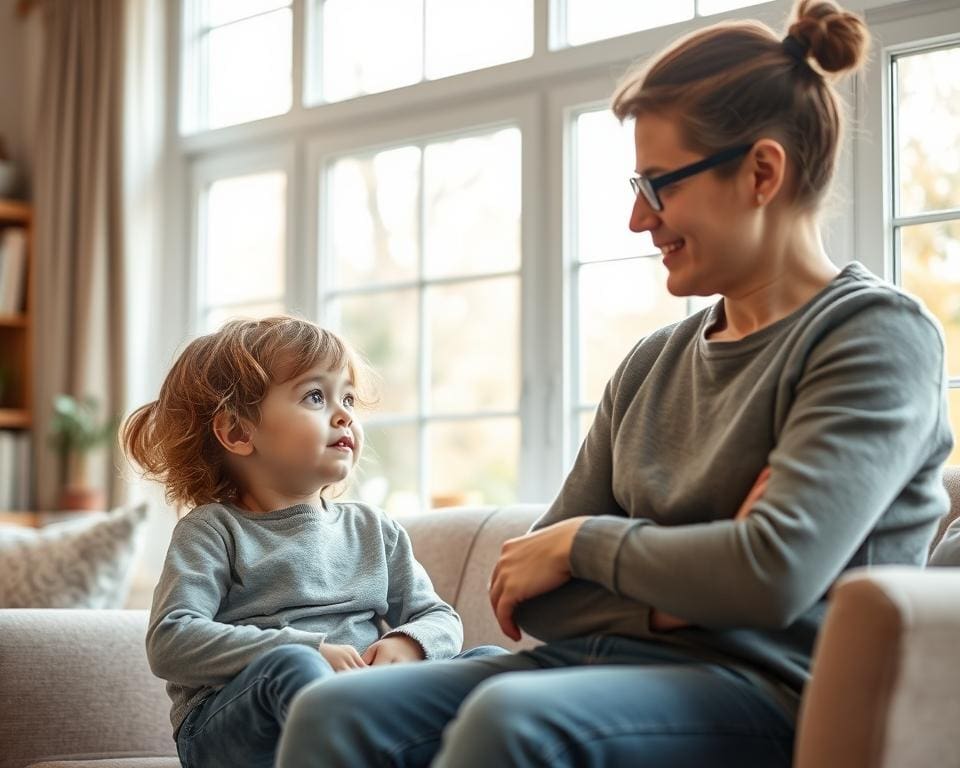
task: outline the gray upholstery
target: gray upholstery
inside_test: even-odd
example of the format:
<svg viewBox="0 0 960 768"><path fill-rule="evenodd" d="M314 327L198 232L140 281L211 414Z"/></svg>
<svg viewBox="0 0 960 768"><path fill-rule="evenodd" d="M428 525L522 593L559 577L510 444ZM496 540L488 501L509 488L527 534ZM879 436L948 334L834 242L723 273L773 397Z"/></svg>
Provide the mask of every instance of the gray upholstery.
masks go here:
<svg viewBox="0 0 960 768"><path fill-rule="evenodd" d="M938 573L894 568L850 573L837 588L815 659L814 681L804 703L798 740L797 766L842 765L846 768L880 768L947 764L924 761L942 755L958 716L960 682L953 673L937 678L939 664L958 670L953 651L960 643L960 569L936 569ZM143 649L147 611L63 610L0 610L0 768L175 768L179 765L168 719L169 704L162 682L151 675ZM530 645L530 638L516 645L500 634L487 599L487 580L504 540L524 533L544 506L529 505L497 509L447 509L401 520L410 533L416 555L429 571L439 594L454 605L464 619L467 648L488 642L513 647ZM944 480L953 497L953 515L960 514L960 471L952 468ZM857 761L832 759L840 754L859 756ZM871 700L856 697L858 683ZM880 687L865 684L883 675Z"/></svg>

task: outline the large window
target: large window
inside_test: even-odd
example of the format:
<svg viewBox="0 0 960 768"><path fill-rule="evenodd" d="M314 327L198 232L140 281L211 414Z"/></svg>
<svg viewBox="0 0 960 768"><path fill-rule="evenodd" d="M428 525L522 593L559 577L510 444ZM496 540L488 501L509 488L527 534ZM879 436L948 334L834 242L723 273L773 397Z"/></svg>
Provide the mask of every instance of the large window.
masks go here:
<svg viewBox="0 0 960 768"><path fill-rule="evenodd" d="M322 299L325 320L363 350L382 377L379 405L367 423L368 458L357 478L358 495L393 512L468 503L505 503L515 500L520 430L520 236L521 142L518 128L505 127L479 133L342 157L329 164L324 175L323 251L329 255Z"/></svg>
<svg viewBox="0 0 960 768"><path fill-rule="evenodd" d="M504 503L516 500L520 423L520 308L521 134L514 126L345 157L330 164L325 174L324 251L329 257L322 302L326 321L363 350L382 376L381 402L367 424L369 460L357 479L358 495L391 511L472 503Z"/></svg>
<svg viewBox="0 0 960 768"><path fill-rule="evenodd" d="M604 385L630 348L650 331L701 309L716 298L681 300L665 291L666 273L649 237L627 230L633 199L628 180L635 167L631 124L619 125L607 108L617 77L634 62L718 18L755 17L779 29L794 7L794 0L685 0L675 3L556 0L179 0L180 18L170 25L184 54L170 77L181 85L171 166L178 184L171 195L170 260L192 267L191 326L168 330L177 339L216 327L230 316L293 311L339 330L368 357L379 374L379 404L365 417L369 447L350 493L397 513L457 504L549 501L555 495L595 413ZM863 88L845 80L844 94L856 102L826 232L828 252L839 263L855 259L920 295L948 331L952 413L960 432L960 84L960 13L935 2L897 3L863 0L877 51ZM170 267L170 291L179 289L185 270Z"/></svg>
<svg viewBox="0 0 960 768"><path fill-rule="evenodd" d="M891 162L892 170L893 215L890 232L896 272L905 288L919 296L942 323L946 334L948 374L952 377L949 398L954 432L960 443L960 75L960 45L959 41L931 49L904 53L893 57L890 96L894 120ZM960 462L959 444L951 458L951 463Z"/></svg>

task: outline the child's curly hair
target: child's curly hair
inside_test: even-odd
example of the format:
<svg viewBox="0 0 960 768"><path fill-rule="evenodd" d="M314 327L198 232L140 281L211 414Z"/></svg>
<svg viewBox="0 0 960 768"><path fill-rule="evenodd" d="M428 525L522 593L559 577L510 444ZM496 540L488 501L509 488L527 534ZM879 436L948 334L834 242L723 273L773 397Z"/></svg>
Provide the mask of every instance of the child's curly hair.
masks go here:
<svg viewBox="0 0 960 768"><path fill-rule="evenodd" d="M125 455L143 469L143 476L164 483L167 501L179 508L236 499L241 491L228 470L225 451L212 430L215 415L224 410L236 424L241 419L257 425L260 419L260 405L272 384L281 384L322 363L332 370L347 369L354 381L357 405L370 406L373 400L363 393L374 372L360 354L336 334L303 319L282 315L257 320L243 319L230 320L217 331L192 340L181 353L162 384L158 399L136 409L121 427L120 439Z"/></svg>

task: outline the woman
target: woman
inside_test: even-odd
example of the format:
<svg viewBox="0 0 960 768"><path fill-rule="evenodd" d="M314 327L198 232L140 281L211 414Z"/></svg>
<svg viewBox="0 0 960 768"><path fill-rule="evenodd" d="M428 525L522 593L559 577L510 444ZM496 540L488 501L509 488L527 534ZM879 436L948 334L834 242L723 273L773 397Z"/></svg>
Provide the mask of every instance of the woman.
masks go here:
<svg viewBox="0 0 960 768"><path fill-rule="evenodd" d="M787 766L791 761L796 714L831 584L850 567L882 563L922 564L938 520L948 507L940 470L953 445L946 415L944 351L941 328L917 301L877 279L856 261L839 269L823 251L816 217L836 165L842 122L831 76L857 69L864 58L869 36L861 20L829 2L802 1L784 40L758 22L719 24L686 37L620 85L612 102L617 117L635 119L637 170L631 230L650 233L663 254L670 292L679 296L721 294L717 305L641 340L610 379L587 438L557 499L531 533L506 544L491 580L491 604L506 634L517 639L520 626L546 643L531 651L495 658L365 672L307 688L293 701L278 765L540 765Z"/></svg>

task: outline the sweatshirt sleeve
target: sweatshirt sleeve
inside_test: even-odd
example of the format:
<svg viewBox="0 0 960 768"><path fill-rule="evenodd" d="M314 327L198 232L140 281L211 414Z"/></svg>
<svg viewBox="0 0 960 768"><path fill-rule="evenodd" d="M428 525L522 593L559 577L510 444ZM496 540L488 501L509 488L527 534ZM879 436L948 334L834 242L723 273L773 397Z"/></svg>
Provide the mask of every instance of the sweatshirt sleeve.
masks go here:
<svg viewBox="0 0 960 768"><path fill-rule="evenodd" d="M636 637L650 635L650 606L628 596L616 594L606 585L582 579L573 579L560 587L517 605L514 618L520 628L532 637L547 642L596 633L619 634ZM573 517L583 515L625 518L627 514L614 499L612 488L612 413L617 389L625 369L639 345L624 360L606 385L594 419L574 464L553 504L531 527L532 532Z"/></svg>
<svg viewBox="0 0 960 768"><path fill-rule="evenodd" d="M947 528L930 557L928 565L939 567L960 567L960 518L956 518Z"/></svg>
<svg viewBox="0 0 960 768"><path fill-rule="evenodd" d="M635 599L703 627L784 628L820 599L903 488L931 459L946 457L953 443L946 426L944 349L941 332L909 299L898 298L860 311L826 334L809 354L776 446L768 457L771 473L766 492L743 521L728 520L674 527L648 525L647 521L604 516L586 522L577 533L571 554L572 576L595 582L620 595Z"/></svg>
<svg viewBox="0 0 960 768"><path fill-rule="evenodd" d="M289 627L263 629L250 625L234 625L216 621L215 617L230 584L230 565L227 545L221 534L205 519L191 519L188 515L176 524L154 596L146 637L146 650L151 669L155 675L165 680L188 687L221 686L227 683L261 653L283 644L302 644L317 648L324 638L324 634L308 632Z"/></svg>
<svg viewBox="0 0 960 768"><path fill-rule="evenodd" d="M385 620L392 629L383 636L403 634L415 640L422 646L426 659L448 659L459 653L463 642L463 629L460 617L453 608L438 596L425 569L415 558L409 536L403 528L391 520L383 518L387 526L388 602L388 609Z"/></svg>
<svg viewBox="0 0 960 768"><path fill-rule="evenodd" d="M640 345L638 344L622 362L606 385L592 424L574 462L556 498L547 510L531 527L532 532L573 517L607 515L626 517L627 513L619 505L613 495L613 467L611 423L616 392L624 370Z"/></svg>

